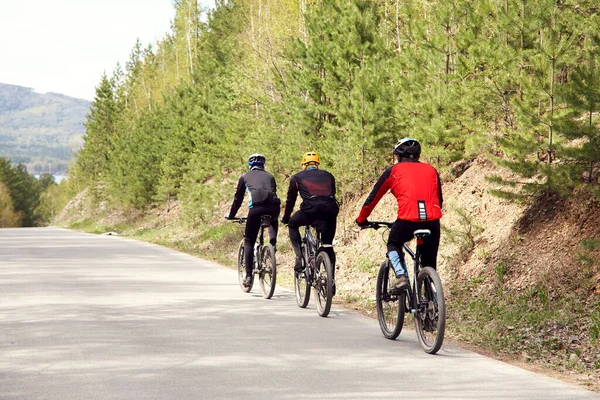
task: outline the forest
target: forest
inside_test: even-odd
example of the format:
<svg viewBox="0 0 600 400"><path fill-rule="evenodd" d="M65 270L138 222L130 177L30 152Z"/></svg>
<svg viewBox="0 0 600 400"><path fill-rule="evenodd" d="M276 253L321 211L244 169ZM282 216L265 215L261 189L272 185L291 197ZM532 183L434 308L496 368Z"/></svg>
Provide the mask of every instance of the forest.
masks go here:
<svg viewBox="0 0 600 400"><path fill-rule="evenodd" d="M228 185L212 185L246 170L246 156L257 151L267 156L267 167L281 182L299 169L301 155L308 150L320 152L324 167L338 179L338 198L343 205L354 196L365 192L381 171L392 162L392 147L400 137L416 137L424 147L423 158L444 172L455 162L482 154L515 172L521 178L509 181L490 176L497 185L496 194L519 200L541 193L568 193L584 185L599 197L600 139L597 123L600 104L600 6L596 0L483 0L474 2L467 0L219 0L211 11L201 8L196 0L176 0L171 30L158 43L145 45L137 41L125 66L117 65L112 76L101 76L86 124L85 143L71 169L69 191L73 194L89 186L95 196L120 209L138 209L179 199L189 225L201 224L216 203L232 196Z"/></svg>
<svg viewBox="0 0 600 400"><path fill-rule="evenodd" d="M0 156L0 228L41 226L46 224L54 217L55 200L61 198L59 194L65 190L59 188L51 174L42 174L38 180L28 172L24 164L20 163L15 166L7 159Z"/></svg>

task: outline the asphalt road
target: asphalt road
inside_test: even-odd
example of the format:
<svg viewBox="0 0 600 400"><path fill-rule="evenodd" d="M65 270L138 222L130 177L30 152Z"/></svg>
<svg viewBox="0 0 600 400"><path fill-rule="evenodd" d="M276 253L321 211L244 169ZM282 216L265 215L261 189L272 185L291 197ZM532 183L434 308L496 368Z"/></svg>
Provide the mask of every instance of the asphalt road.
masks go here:
<svg viewBox="0 0 600 400"><path fill-rule="evenodd" d="M272 300L264 300L255 288L250 294L242 293L238 285L236 271L162 247L113 236L98 236L51 228L35 229L0 229L0 399L300 399L600 399L595 393L445 344L437 356L426 355L420 348L413 330L408 328L395 342L383 339L376 321L334 306L329 318L319 318L311 301L308 309L298 309L292 293L278 288Z"/></svg>

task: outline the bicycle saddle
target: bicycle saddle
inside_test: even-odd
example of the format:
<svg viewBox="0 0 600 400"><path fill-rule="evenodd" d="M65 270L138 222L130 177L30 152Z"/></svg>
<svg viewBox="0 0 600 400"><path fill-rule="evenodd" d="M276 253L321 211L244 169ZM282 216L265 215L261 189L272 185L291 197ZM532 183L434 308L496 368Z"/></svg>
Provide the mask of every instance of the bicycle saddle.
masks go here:
<svg viewBox="0 0 600 400"><path fill-rule="evenodd" d="M413 232L413 235L418 238L422 238L430 235L431 233L431 231L427 229L418 229Z"/></svg>
<svg viewBox="0 0 600 400"><path fill-rule="evenodd" d="M316 220L310 225L318 232L324 232L326 229L326 222L322 220Z"/></svg>
<svg viewBox="0 0 600 400"><path fill-rule="evenodd" d="M269 227L271 224L271 216L269 215L264 215L262 216L261 217L261 227Z"/></svg>

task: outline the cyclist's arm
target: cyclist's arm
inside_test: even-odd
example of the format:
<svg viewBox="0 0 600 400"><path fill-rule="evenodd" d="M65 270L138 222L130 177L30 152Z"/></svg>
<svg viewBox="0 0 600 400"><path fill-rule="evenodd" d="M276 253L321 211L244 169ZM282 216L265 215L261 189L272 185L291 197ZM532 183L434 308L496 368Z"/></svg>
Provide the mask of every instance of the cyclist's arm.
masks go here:
<svg viewBox="0 0 600 400"><path fill-rule="evenodd" d="M283 217L285 218L289 218L294 208L298 193L298 187L296 177L292 176L290 180L290 185L287 194L285 209Z"/></svg>
<svg viewBox="0 0 600 400"><path fill-rule="evenodd" d="M246 186L243 175L239 180L238 184L231 207L229 215L229 218L234 218L241 205L243 201Z"/></svg>
<svg viewBox="0 0 600 400"><path fill-rule="evenodd" d="M382 174L373 188L367 199L364 204L356 221L359 223L364 223L368 218L371 213L381 198L390 188L388 178L390 177L392 168L389 168Z"/></svg>

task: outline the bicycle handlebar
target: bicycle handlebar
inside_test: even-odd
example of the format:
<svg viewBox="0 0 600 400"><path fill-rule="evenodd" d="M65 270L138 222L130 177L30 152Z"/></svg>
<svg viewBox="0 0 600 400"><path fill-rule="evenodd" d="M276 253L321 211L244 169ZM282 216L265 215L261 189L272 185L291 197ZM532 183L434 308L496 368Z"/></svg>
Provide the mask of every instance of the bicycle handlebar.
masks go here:
<svg viewBox="0 0 600 400"><path fill-rule="evenodd" d="M369 221L369 225L366 226L362 229L374 229L376 230L384 226L388 228L391 228L393 224L393 222L377 221Z"/></svg>
<svg viewBox="0 0 600 400"><path fill-rule="evenodd" d="M246 222L247 220L246 216L241 218L229 218L228 220L231 222L242 224Z"/></svg>

